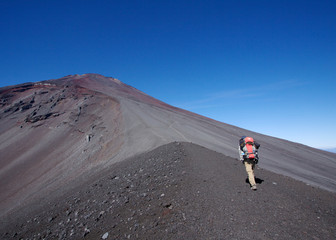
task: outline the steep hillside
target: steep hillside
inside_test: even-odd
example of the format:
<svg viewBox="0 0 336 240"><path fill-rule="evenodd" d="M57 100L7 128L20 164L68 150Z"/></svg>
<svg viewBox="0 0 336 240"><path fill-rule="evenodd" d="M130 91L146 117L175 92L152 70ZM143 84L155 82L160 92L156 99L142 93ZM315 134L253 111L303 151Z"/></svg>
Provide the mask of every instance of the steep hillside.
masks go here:
<svg viewBox="0 0 336 240"><path fill-rule="evenodd" d="M0 214L4 215L21 206L35 202L62 189L71 189L79 182L125 159L151 150L174 141L192 142L233 158L237 157L237 142L241 135L250 135L259 141L262 146L260 152L260 167L289 176L331 191L336 191L336 154L319 150L295 143L252 132L207 118L169 105L151 97L115 79L95 74L69 76L59 79L0 88L0 154Z"/></svg>
<svg viewBox="0 0 336 240"><path fill-rule="evenodd" d="M78 86L64 86L60 87L50 84L42 83L24 85L1 91L0 136L0 150L1 154L0 171L0 187L1 191L0 200L0 210L2 214L14 207L32 198L41 196L60 187L67 186L72 180L111 159L117 154L123 143L123 139L120 125L122 124L119 100Z"/></svg>

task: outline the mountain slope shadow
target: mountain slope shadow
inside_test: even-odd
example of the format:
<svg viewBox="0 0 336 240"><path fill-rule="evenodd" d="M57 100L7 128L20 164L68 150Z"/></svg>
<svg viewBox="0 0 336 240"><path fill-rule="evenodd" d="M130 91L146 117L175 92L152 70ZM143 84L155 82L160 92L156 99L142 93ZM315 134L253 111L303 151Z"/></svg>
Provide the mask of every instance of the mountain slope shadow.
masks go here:
<svg viewBox="0 0 336 240"><path fill-rule="evenodd" d="M244 180L246 176L244 167L239 161L195 144L175 142L115 164L101 173L54 200L40 203L39 208L30 213L29 208L23 209L1 229L1 239L23 238L32 239L36 238L55 239L101 239L103 235L109 239L305 239L332 239L336 233L336 208L334 201L336 194L312 187L298 181L261 169L256 169L256 174L264 180L256 192L251 190Z"/></svg>

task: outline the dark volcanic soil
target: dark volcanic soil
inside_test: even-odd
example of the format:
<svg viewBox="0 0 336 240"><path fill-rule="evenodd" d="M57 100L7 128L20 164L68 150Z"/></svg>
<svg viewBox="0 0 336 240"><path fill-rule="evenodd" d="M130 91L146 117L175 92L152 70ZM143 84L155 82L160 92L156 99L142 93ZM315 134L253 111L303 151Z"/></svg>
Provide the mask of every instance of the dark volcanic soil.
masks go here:
<svg viewBox="0 0 336 240"><path fill-rule="evenodd" d="M173 143L159 147L152 151L115 164L97 177L88 180L83 184L51 201L40 204L40 209L32 212L29 206L9 218L1 219L0 239L152 239L300 239L336 239L336 194L309 186L304 183L261 169L256 169L259 184L257 191L251 191L247 183L244 166L238 161L200 146L189 143Z"/></svg>

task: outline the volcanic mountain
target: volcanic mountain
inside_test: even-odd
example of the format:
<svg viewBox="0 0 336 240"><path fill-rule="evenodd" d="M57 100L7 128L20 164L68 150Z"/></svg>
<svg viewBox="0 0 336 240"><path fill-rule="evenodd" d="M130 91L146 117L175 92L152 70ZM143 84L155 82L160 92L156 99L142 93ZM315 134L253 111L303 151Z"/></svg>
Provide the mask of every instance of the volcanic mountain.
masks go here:
<svg viewBox="0 0 336 240"><path fill-rule="evenodd" d="M271 202L271 193L280 198L278 206L285 207L293 201L306 209L312 206L324 217L322 233L331 236L335 233L335 205L331 206L336 190L336 154L316 149L300 144L268 136L216 121L169 105L115 79L96 74L69 75L63 78L0 88L0 216L7 227L2 229L4 238L16 237L24 233L33 239L43 235L50 238L85 237L93 239L101 236L107 223L113 222L112 215L107 216L109 211L122 218L146 222L151 226L152 235L147 231L147 235L133 235L145 239L171 239L182 231L188 239L205 239L200 236L211 239L221 239L224 235L218 230L231 224L217 215L226 211L233 215L238 205L226 205L218 210L214 216L202 218L211 207L207 201L220 204L219 192L229 202L233 203L252 191L238 190L246 185L244 169L237 160L237 143L241 135L253 136L261 145L259 166L269 181L258 179L269 191L269 195L263 191L264 197ZM66 211L65 218L57 226L79 219L80 211L74 211L77 206L88 219L92 216L96 223L105 217L105 223L90 230L85 223L64 232L50 228L57 225L53 219L61 218L59 212ZM127 234L129 225L114 224L110 227L110 236L117 238L126 238L134 233ZM158 221L151 222L154 217L136 213L140 206L148 206L148 201L157 203L145 208L158 207L151 210L153 214L162 214ZM186 232L184 221L191 218L206 229ZM263 226L253 236L262 239L269 239L269 235ZM174 222L176 226L166 236L161 226ZM127 207L103 208L110 200ZM246 228L241 234L229 239L250 239ZM22 220L20 231L9 227L18 218ZM302 222L307 230L306 234L321 234L310 230L311 225ZM137 183L149 188L132 190ZM285 197L275 191L275 187L287 193ZM188 198L197 199L194 205L186 202ZM207 189L217 183L222 189ZM97 196L101 196L104 204L98 205ZM180 218L172 214L178 205L181 210L175 212ZM233 227L229 232L233 234L240 230ZM132 231L139 227L139 223L133 223ZM299 239L300 235L289 235L291 239ZM43 226L51 230L43 232L39 226ZM196 207L203 215L192 212ZM165 193L172 185L177 188ZM271 239L285 239L280 235L275 237ZM162 174L154 181L149 176L158 176ZM314 215L306 221L314 222ZM241 209L249 211L239 202ZM31 220L25 219L39 213ZM163 200L168 193L170 200ZM81 234L75 231L82 227ZM290 212L298 209L292 206ZM127 218L128 210L133 212ZM104 198L111 195L113 200ZM305 199L300 194L308 194ZM256 200L253 195L249 201ZM239 180L243 176L243 185ZM36 234L32 229L41 232ZM282 186L279 181L287 184ZM190 209L184 209L189 204Z"/></svg>

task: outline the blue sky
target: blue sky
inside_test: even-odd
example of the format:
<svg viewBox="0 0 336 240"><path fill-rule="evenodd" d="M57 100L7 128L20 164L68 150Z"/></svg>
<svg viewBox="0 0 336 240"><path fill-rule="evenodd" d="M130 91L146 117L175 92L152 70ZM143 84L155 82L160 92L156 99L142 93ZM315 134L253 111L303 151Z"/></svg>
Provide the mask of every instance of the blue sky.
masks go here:
<svg viewBox="0 0 336 240"><path fill-rule="evenodd" d="M199 1L154 1L72 0L24 1L12 0L0 2L0 70L1 74L0 87L26 82L46 80L72 74L97 73L116 78L150 95L168 103L212 118L227 123L269 135L290 140L319 148L336 147L335 136L336 100L336 1L295 1L259 0L213 1L209 0Z"/></svg>

